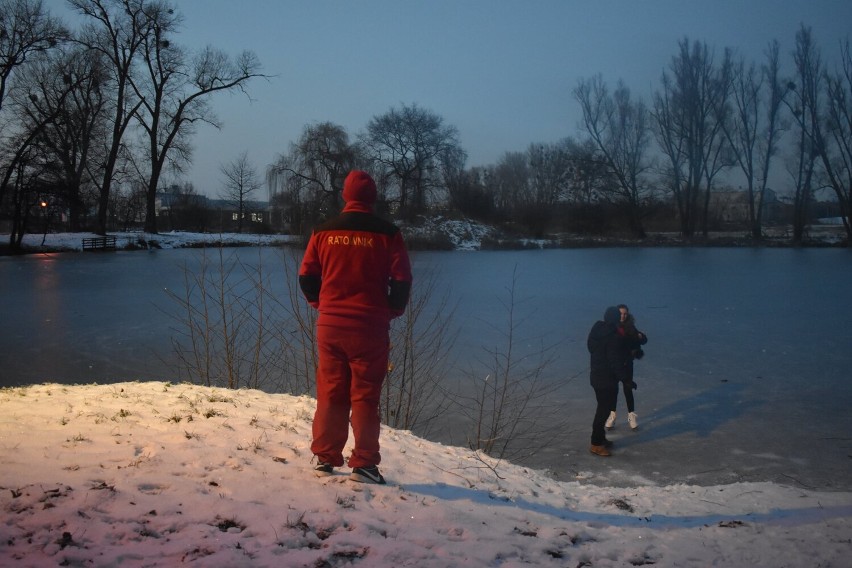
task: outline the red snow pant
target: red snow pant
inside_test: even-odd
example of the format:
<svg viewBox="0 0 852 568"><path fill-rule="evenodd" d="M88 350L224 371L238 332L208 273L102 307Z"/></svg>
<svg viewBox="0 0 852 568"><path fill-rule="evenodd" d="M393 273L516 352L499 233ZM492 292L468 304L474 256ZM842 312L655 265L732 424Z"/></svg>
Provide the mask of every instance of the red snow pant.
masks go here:
<svg viewBox="0 0 852 568"><path fill-rule="evenodd" d="M319 361L316 374L317 390L317 407L312 427L313 439L310 449L320 462L325 462L337 467L344 465L343 450L348 438L350 418L354 437L354 449L348 460L348 465L353 468L380 464L379 440L380 426L379 406L382 386L387 372L389 347L388 330L374 327L351 328L323 325L317 325L317 342Z"/></svg>

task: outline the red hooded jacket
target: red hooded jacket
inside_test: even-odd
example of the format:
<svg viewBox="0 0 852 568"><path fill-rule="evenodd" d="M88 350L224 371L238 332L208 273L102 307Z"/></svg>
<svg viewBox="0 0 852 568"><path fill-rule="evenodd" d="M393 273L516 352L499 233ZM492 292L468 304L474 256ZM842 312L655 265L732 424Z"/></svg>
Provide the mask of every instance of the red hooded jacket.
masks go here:
<svg viewBox="0 0 852 568"><path fill-rule="evenodd" d="M331 325L347 327L377 326L387 328L392 318L403 314L408 301L412 279L410 262L402 236L397 227L371 213L377 190L373 181L365 172L353 171L345 180L343 195L346 205L340 215L325 222L315 228L309 241L299 272L300 287L311 306L319 310L318 325Z"/></svg>

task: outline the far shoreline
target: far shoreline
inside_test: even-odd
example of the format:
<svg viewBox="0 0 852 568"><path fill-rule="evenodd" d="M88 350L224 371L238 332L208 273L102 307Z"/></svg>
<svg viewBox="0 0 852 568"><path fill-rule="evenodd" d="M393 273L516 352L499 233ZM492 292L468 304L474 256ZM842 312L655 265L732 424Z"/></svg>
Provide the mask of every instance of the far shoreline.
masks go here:
<svg viewBox="0 0 852 568"><path fill-rule="evenodd" d="M818 225L810 227L806 238L801 243L793 243L790 236L791 230L787 227L767 229L763 238L755 239L745 231L713 231L706 235L683 236L675 232L649 232L645 238L626 236L602 236L567 234L555 235L542 239L514 237L509 238L493 233L472 242L455 242L445 234L423 236L403 229L409 249L413 251L513 251L559 249L606 248L847 248L852 248L841 225ZM152 234L140 232L111 232L107 234L117 236L115 249L83 251L82 240L99 235L85 233L27 234L20 249L14 250L9 244L9 235L0 235L0 256L22 256L38 254L71 253L99 253L119 251L151 251L164 249L252 247L257 246L301 248L305 240L297 235L230 234L176 232Z"/></svg>

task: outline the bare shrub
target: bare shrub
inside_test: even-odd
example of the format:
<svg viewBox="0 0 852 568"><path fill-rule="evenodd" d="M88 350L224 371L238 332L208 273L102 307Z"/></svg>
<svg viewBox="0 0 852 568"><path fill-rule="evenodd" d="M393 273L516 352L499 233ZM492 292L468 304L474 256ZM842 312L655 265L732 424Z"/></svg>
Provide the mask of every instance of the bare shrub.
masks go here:
<svg viewBox="0 0 852 568"><path fill-rule="evenodd" d="M185 285L182 295L167 290L180 309L173 317L179 324L173 346L181 366L179 372L194 383L231 388L247 387L300 395L315 393L315 374L318 361L315 330L317 313L305 300L298 285L299 249L281 250L280 273L274 278L283 284L283 291L277 294L270 285L271 273L265 270L260 253L256 266L249 266L234 253L226 255L220 247L214 260L203 250L197 270L184 265ZM391 331L391 350L388 375L383 388L382 417L384 423L395 428L413 430L425 436L438 418L448 407L448 398L441 384L446 363L456 334L450 331L453 312L448 306L448 293L439 299L437 307L433 306L436 280L429 272L419 278L406 313L395 321Z"/></svg>
<svg viewBox="0 0 852 568"><path fill-rule="evenodd" d="M283 365L279 370L280 374L286 378L287 392L298 394L315 393L315 372L318 362L315 330L317 311L310 306L304 298L298 283L298 271L301 261L301 249L287 248L281 250L281 267L283 271L282 279L285 291L283 296L275 295L269 299L276 307L278 312L286 316L276 320L270 330L277 338L277 343L287 355L279 360Z"/></svg>
<svg viewBox="0 0 852 568"><path fill-rule="evenodd" d="M184 264L184 288L181 294L167 290L167 294L179 306L179 312L172 316L178 323L177 336L172 338L173 347L180 363L179 376L194 383L231 388L245 387L287 392L285 377L281 376L280 369L288 366L282 361L291 353L286 345L281 346L281 335L268 332L276 328L281 317L276 303L269 301L270 294L269 275L265 274L259 247L257 266L247 266L238 256L235 249L226 254L224 248L218 247L212 260L207 249L201 249L200 262L196 270Z"/></svg>
<svg viewBox="0 0 852 568"><path fill-rule="evenodd" d="M447 411L450 402L443 384L449 356L458 333L452 326L455 307L449 305L449 291L437 299L436 294L437 275L433 270L418 275L408 306L404 315L394 320L391 330L391 348L388 373L383 388L381 415L383 423L395 428L415 431L418 435L426 436L439 418Z"/></svg>
<svg viewBox="0 0 852 568"><path fill-rule="evenodd" d="M493 458L517 461L529 458L550 444L552 439L564 428L567 422L561 407L554 395L561 385L557 378L548 376L547 370L555 358L558 344L545 344L542 338L520 336L520 332L532 315L519 319L516 311L520 301L516 296L517 280L516 266L504 305L506 320L503 326L491 325L500 334L502 343L493 349L484 348L488 358L480 362L485 369L469 371L472 387L455 395L455 402L467 432L467 443L471 449L481 451Z"/></svg>

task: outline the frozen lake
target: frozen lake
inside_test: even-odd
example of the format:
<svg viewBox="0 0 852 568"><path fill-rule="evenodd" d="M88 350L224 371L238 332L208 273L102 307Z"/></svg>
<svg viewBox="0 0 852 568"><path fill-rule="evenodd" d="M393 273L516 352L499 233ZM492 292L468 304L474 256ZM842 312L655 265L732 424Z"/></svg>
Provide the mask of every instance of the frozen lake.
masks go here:
<svg viewBox="0 0 852 568"><path fill-rule="evenodd" d="M500 342L498 330L506 317L504 305L515 272L516 308L526 319L518 335L559 344L559 357L547 371L565 382L558 394L570 426L530 465L550 469L558 479L617 485L690 483L699 485L764 480L818 489L852 489L852 328L847 324L852 274L852 251L842 249L619 248L546 251L415 253L415 276L433 270L457 306L454 321L461 329L455 352L459 368ZM175 379L171 337L176 322L166 313L175 308L164 291L183 289L183 264L196 262L198 250L172 250L153 253L77 254L0 258L0 291L3 299L0 386L45 382L80 383ZM594 398L587 376L586 333L608 304L627 303L650 339L644 359L636 363L638 431L630 431L624 422L624 398L619 399L620 423L609 435L617 443L615 456L606 460L587 453ZM278 252L269 249L267 267L278 261ZM257 250L247 249L238 253L257 256Z"/></svg>

